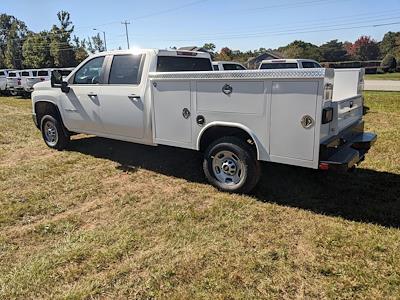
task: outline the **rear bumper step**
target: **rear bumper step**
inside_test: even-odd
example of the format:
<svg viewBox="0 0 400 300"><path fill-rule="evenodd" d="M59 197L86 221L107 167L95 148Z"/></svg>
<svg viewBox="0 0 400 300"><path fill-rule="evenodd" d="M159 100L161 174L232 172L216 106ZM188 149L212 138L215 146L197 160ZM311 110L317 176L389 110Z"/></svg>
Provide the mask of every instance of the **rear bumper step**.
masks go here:
<svg viewBox="0 0 400 300"><path fill-rule="evenodd" d="M363 122L360 122L345 131L338 136L326 143L321 145L320 150L320 161L319 168L325 170L346 171L363 161L367 152L377 140L377 135L369 132L363 132Z"/></svg>

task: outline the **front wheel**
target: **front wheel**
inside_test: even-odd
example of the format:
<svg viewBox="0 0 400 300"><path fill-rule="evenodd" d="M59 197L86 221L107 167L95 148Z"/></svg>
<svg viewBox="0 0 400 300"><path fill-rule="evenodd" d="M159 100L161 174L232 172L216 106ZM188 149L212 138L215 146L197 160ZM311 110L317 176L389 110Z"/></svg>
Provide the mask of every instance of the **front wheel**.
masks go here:
<svg viewBox="0 0 400 300"><path fill-rule="evenodd" d="M236 193L249 193L256 185L260 177L260 165L252 148L247 144L238 138L234 137L225 137L216 141L207 148L204 157L203 167L205 175L210 183L222 191Z"/></svg>
<svg viewBox="0 0 400 300"><path fill-rule="evenodd" d="M41 128L42 136L47 146L54 149L61 150L65 149L70 139L69 135L65 134L64 130L63 130L61 122L52 116L46 114L41 121Z"/></svg>

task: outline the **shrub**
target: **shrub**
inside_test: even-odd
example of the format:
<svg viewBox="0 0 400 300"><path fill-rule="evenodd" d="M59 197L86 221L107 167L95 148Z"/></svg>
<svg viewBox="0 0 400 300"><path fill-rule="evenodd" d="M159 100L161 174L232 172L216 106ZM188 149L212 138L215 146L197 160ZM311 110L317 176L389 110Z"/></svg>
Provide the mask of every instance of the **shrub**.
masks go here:
<svg viewBox="0 0 400 300"><path fill-rule="evenodd" d="M397 64L396 59L392 54L387 54L382 61L381 66L385 72L394 72L396 69Z"/></svg>

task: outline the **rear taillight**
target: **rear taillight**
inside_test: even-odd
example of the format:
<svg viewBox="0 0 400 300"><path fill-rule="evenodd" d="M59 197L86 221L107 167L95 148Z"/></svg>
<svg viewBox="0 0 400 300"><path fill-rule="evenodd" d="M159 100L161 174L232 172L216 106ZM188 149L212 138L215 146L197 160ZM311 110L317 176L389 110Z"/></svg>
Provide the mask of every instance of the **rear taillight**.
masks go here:
<svg viewBox="0 0 400 300"><path fill-rule="evenodd" d="M21 85L21 79L17 79L17 84L20 85Z"/></svg>
<svg viewBox="0 0 400 300"><path fill-rule="evenodd" d="M332 100L333 96L333 84L329 83L327 83L326 85L325 83L324 92L324 99L327 100Z"/></svg>
<svg viewBox="0 0 400 300"><path fill-rule="evenodd" d="M329 164L325 163L320 163L319 165L319 169L322 170L329 170Z"/></svg>

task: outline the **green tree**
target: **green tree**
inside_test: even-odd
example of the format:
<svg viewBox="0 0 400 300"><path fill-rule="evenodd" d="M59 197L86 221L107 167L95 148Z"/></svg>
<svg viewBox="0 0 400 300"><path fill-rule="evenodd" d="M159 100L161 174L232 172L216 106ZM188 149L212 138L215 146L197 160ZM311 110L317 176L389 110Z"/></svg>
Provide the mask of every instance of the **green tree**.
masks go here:
<svg viewBox="0 0 400 300"><path fill-rule="evenodd" d="M346 50L343 43L338 41L339 40L332 40L320 46L319 48L321 55L321 60L327 62L333 62L344 61L348 59L347 51Z"/></svg>
<svg viewBox="0 0 400 300"><path fill-rule="evenodd" d="M382 55L384 56L388 54L391 54L400 59L400 32L389 32L385 34L383 39L380 44L380 50Z"/></svg>
<svg viewBox="0 0 400 300"><path fill-rule="evenodd" d="M47 68L53 66L53 60L50 54L49 44L50 42L50 36L48 32L44 31L38 33L33 33L29 34L25 41L23 45L22 52L24 60L22 65L27 68Z"/></svg>
<svg viewBox="0 0 400 300"><path fill-rule="evenodd" d="M101 52L105 51L104 43L99 33L96 35L91 37L92 41L93 48L95 52Z"/></svg>
<svg viewBox="0 0 400 300"><path fill-rule="evenodd" d="M214 52L216 48L215 44L211 43L205 43L202 48L203 48L211 52Z"/></svg>
<svg viewBox="0 0 400 300"><path fill-rule="evenodd" d="M88 57L88 53L85 39L81 40L76 36L74 36L74 40L73 38L75 44L74 49L75 60L76 66Z"/></svg>
<svg viewBox="0 0 400 300"><path fill-rule="evenodd" d="M60 11L57 15L60 25L53 25L50 34L51 38L50 47L50 53L53 58L55 66L60 67L67 67L75 65L75 57L73 45L71 43L71 35L74 29L74 27L70 19L70 14L65 11Z"/></svg>
<svg viewBox="0 0 400 300"><path fill-rule="evenodd" d="M12 16L5 14L0 14L0 67L15 68L21 68L22 64L22 47L23 41L27 33L27 28L25 24L21 21Z"/></svg>
<svg viewBox="0 0 400 300"><path fill-rule="evenodd" d="M397 65L396 58L391 54L387 54L382 61L381 65L384 71L387 72L394 72L396 69Z"/></svg>
<svg viewBox="0 0 400 300"><path fill-rule="evenodd" d="M319 61L321 60L321 53L319 47L313 44L298 40L297 40L284 47L279 48L278 51L283 54L284 57L289 58L298 58L313 59Z"/></svg>

